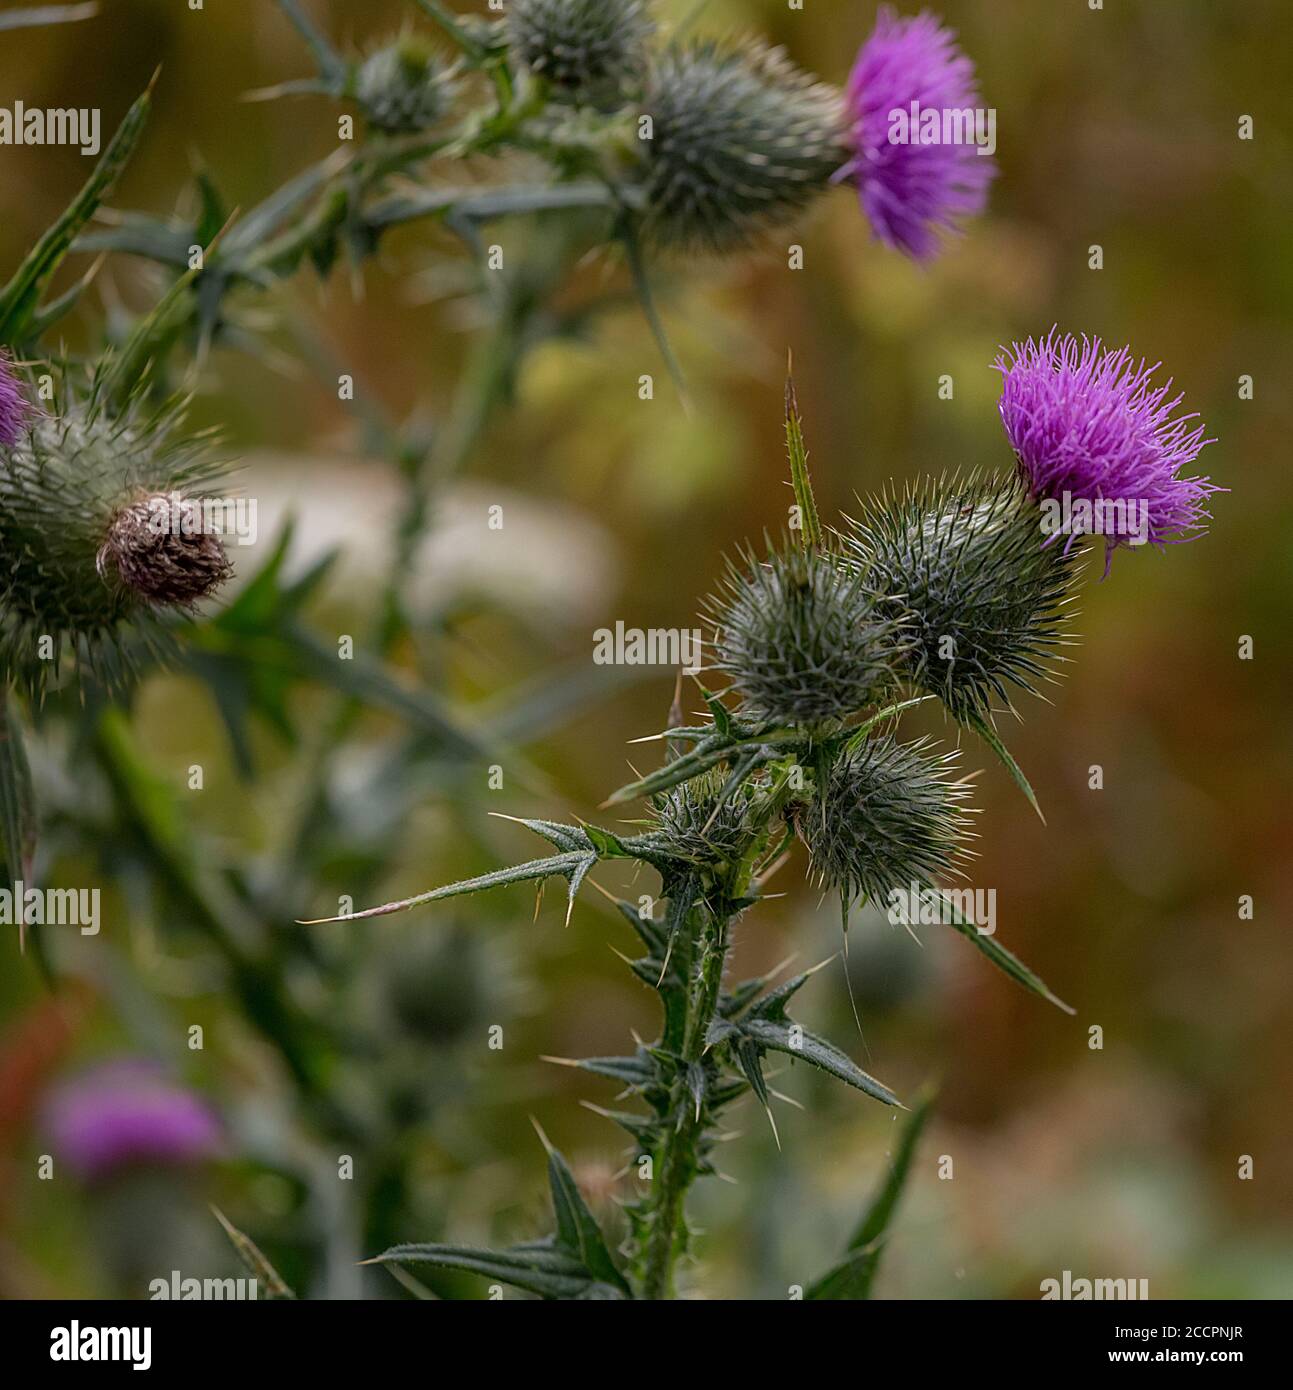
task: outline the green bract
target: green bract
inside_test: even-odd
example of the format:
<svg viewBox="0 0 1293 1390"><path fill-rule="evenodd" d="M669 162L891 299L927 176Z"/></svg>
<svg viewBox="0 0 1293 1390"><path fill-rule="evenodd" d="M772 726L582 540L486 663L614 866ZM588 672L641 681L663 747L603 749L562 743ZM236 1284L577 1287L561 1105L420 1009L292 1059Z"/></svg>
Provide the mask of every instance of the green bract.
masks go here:
<svg viewBox="0 0 1293 1390"><path fill-rule="evenodd" d="M526 69L549 82L558 96L595 105L615 105L640 80L647 64L647 42L654 28L645 0L510 0L505 28L514 54Z"/></svg>
<svg viewBox="0 0 1293 1390"><path fill-rule="evenodd" d="M656 240L665 244L719 251L737 246L795 214L826 188L848 158L840 94L797 70L780 50L753 44L733 48L706 41L667 50L657 61L648 84L646 112L650 118L646 185L649 226Z"/></svg>
<svg viewBox="0 0 1293 1390"><path fill-rule="evenodd" d="M899 495L870 500L847 535L847 552L886 601L887 611L902 617L912 640L904 660L904 674L917 689L939 697L955 717L986 716L993 696L1008 704L1011 684L1035 692L1037 682L1052 679L1057 649L1068 640L1063 626L1077 563L1076 553L1066 556L1060 544L1045 545L1038 506L1014 478L1004 481L974 478L921 482Z"/></svg>
<svg viewBox="0 0 1293 1390"><path fill-rule="evenodd" d="M900 624L880 608L864 574L840 565L832 553L783 545L770 549L764 561L745 551L740 566L730 565L722 590L707 606L715 625L716 669L726 672L747 716L776 724L808 726L837 722L882 698L893 685L895 665L902 646Z"/></svg>

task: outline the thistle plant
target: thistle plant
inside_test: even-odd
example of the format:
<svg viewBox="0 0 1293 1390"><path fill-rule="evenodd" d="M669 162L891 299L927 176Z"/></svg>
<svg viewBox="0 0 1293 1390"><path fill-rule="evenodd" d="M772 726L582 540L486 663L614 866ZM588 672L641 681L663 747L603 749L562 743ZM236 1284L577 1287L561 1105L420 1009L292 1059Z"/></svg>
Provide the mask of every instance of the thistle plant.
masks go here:
<svg viewBox="0 0 1293 1390"><path fill-rule="evenodd" d="M661 1000L661 1033L622 1056L585 1058L571 1064L616 1083L635 1108L606 1112L630 1137L628 1168L641 1182L626 1208L626 1234L616 1249L586 1205L564 1159L545 1141L557 1228L551 1236L498 1251L430 1243L399 1244L376 1256L376 1262L467 1270L546 1298L657 1299L675 1296L678 1261L699 1251L685 1208L692 1185L715 1171L714 1154L729 1107L751 1093L771 1118L772 1098L763 1069L770 1052L805 1061L885 1106L900 1099L837 1045L804 1029L787 1011L811 970L785 981L728 979L728 960L737 926L757 908L795 843L803 844L808 878L839 896L845 927L851 906L887 904L911 891L932 894L948 910L941 917L1014 981L1071 1014L1075 1012L1007 948L963 915L943 886L964 872L971 838L968 782L957 774L958 750L900 734L904 712L936 696L954 719L978 729L1034 801L1031 790L991 725L994 702L1034 688L1060 635L1084 538L1049 545L1037 500L1010 474L934 480L871 501L860 520L828 533L817 515L794 388L787 388L787 428L796 528L762 558L743 551L709 605L716 670L728 678L722 693L700 686L708 716L699 724L675 723L655 736L669 753L662 766L613 793L606 807L645 798L650 816L636 832L538 819L520 822L552 845L556 853L352 915L363 920L511 884L564 879L569 905L599 863L625 859L659 875L661 909L615 900L643 951L628 967ZM807 1289L809 1298L867 1297L880 1252L871 1218L868 1238ZM1104 402L1070 394L1061 437L1090 437ZM1095 443L1086 459L1092 480L1116 477L1121 454ZM934 638L944 628L957 655L949 657Z"/></svg>

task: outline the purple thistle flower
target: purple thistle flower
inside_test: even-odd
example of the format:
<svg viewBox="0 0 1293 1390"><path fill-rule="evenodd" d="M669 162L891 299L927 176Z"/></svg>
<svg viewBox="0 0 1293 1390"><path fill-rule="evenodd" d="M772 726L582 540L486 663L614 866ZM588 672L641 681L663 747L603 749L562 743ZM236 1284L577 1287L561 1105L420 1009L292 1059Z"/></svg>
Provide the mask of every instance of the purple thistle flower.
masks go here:
<svg viewBox="0 0 1293 1390"><path fill-rule="evenodd" d="M1157 387L1150 380L1160 365L1134 361L1129 346L1115 351L1103 349L1100 340L1057 335L1055 328L1042 340L1010 345L993 364L1005 377L998 409L1022 477L1036 498L1066 505L1066 549L1082 534L1096 529L1106 536L1107 564L1118 544L1185 542L1205 530L1207 497L1220 489L1205 477L1179 477L1210 440L1196 413L1173 416L1182 396L1169 397L1172 381ZM1102 503L1097 526L1072 508L1074 504Z"/></svg>
<svg viewBox="0 0 1293 1390"><path fill-rule="evenodd" d="M30 409L22 390L20 382L6 355L0 350L0 447L12 447L20 438L30 415Z"/></svg>
<svg viewBox="0 0 1293 1390"><path fill-rule="evenodd" d="M864 211L878 239L926 263L940 250L939 231L956 231L960 219L982 212L996 167L974 140L942 142L946 111L974 113L982 108L973 63L956 48L955 35L927 11L913 18L901 18L886 6L879 12L876 28L859 53L847 86L846 101L852 124L855 156L839 175L856 183ZM911 123L914 102L925 117L938 120L939 143L920 142L921 123ZM906 132L907 143L900 143L899 129Z"/></svg>
<svg viewBox="0 0 1293 1390"><path fill-rule="evenodd" d="M212 1156L220 1147L220 1127L212 1110L195 1094L167 1080L159 1068L143 1059L122 1059L99 1066L62 1085L51 1098L46 1114L55 1155L90 1182L133 1164L179 1165Z"/></svg>

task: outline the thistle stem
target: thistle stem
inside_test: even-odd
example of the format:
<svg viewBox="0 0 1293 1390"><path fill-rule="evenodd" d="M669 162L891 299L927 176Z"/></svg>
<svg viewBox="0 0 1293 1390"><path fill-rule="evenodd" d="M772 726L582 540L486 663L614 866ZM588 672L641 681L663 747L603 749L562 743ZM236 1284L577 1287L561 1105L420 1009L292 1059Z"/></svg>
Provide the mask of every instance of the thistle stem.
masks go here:
<svg viewBox="0 0 1293 1390"><path fill-rule="evenodd" d="M687 1071L702 1062L709 1031L717 1009L728 950L728 917L701 902L687 914L683 929L691 933L696 963L688 999L680 1073L673 1082L669 1120L656 1159L657 1169L646 1240L643 1297L662 1300L673 1296L673 1265L681 1248L686 1195L700 1172L699 1146L705 1127L703 1109L688 1084Z"/></svg>

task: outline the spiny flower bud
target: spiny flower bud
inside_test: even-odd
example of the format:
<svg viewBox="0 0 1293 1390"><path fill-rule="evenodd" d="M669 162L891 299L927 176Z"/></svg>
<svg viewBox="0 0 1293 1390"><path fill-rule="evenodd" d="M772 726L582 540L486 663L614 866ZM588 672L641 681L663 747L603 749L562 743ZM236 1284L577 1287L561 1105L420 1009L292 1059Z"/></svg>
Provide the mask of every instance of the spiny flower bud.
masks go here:
<svg viewBox="0 0 1293 1390"><path fill-rule="evenodd" d="M721 593L708 603L715 626L716 667L728 674L746 715L780 725L813 726L836 722L874 702L893 683L896 652L901 648L897 622L878 611L876 598L861 573L842 566L831 553L782 545L759 564L752 553L742 555L743 568L730 565Z"/></svg>
<svg viewBox="0 0 1293 1390"><path fill-rule="evenodd" d="M506 25L512 51L530 72L547 80L558 95L579 103L614 107L641 78L646 68L647 41L654 27L644 0L511 0Z"/></svg>
<svg viewBox="0 0 1293 1390"><path fill-rule="evenodd" d="M698 863L720 863L736 857L746 848L749 838L747 807L749 792L748 784L742 785L720 805L720 797L728 779L727 772L714 769L655 796L651 804L658 832L672 856Z"/></svg>
<svg viewBox="0 0 1293 1390"><path fill-rule="evenodd" d="M161 635L154 616L167 607L185 609L220 585L230 570L217 536L159 532L156 501L201 496L217 474L204 454L205 438L178 436L181 402L155 407L138 398L120 413L108 413L94 391L68 401L60 413L41 416L14 446L0 450L0 671L38 693L66 655L73 652L81 665L109 676L129 624L149 639Z"/></svg>
<svg viewBox="0 0 1293 1390"><path fill-rule="evenodd" d="M106 581L114 576L142 600L153 605L189 607L210 594L228 578L232 569L219 535L187 524L199 506L177 493L148 495L122 508L112 520L96 559L96 569Z"/></svg>
<svg viewBox="0 0 1293 1390"><path fill-rule="evenodd" d="M447 112L451 92L450 80L430 45L418 35L404 35L388 45L374 51L363 61L356 76L355 96L370 124L378 130L391 134L413 133L433 127Z"/></svg>
<svg viewBox="0 0 1293 1390"><path fill-rule="evenodd" d="M969 478L922 482L897 495L870 500L847 536L848 552L895 614L901 614L912 643L904 655L905 676L917 690L938 696L955 717L985 716L994 695L1009 704L1009 682L1035 693L1035 682L1054 678L1050 668L1069 635L1062 630L1077 564L1059 544L1045 544L1039 509L1019 482Z"/></svg>
<svg viewBox="0 0 1293 1390"><path fill-rule="evenodd" d="M810 852L814 873L822 886L838 890L848 905L860 901L882 902L893 889L907 890L912 883L927 887L955 868L956 861L966 853L962 845L970 821L963 804L968 789L949 779L957 753L934 754L928 739L904 744L885 734L841 755L826 773L812 800L797 809L795 825Z"/></svg>
<svg viewBox="0 0 1293 1390"><path fill-rule="evenodd" d="M31 412L20 381L6 354L0 351L0 447L10 447L16 444L29 421Z"/></svg>
<svg viewBox="0 0 1293 1390"><path fill-rule="evenodd" d="M653 235L661 243L720 251L734 247L795 214L826 188L848 157L841 95L793 66L781 50L754 45L728 49L708 41L671 49L660 57L650 78L645 108L650 120L647 148L647 208Z"/></svg>

